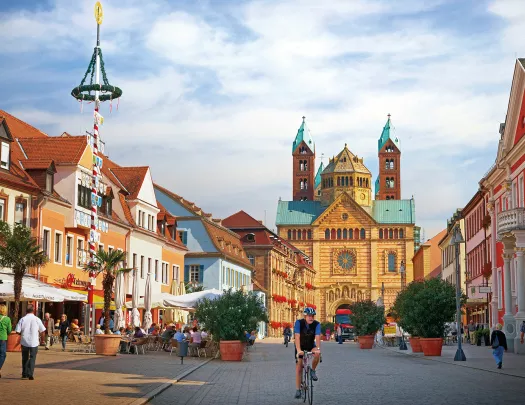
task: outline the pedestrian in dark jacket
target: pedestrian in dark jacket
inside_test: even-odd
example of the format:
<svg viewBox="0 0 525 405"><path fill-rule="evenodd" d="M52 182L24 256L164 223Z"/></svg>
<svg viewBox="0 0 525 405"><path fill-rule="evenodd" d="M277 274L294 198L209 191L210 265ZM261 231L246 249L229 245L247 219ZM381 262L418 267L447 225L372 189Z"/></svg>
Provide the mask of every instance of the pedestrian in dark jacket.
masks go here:
<svg viewBox="0 0 525 405"><path fill-rule="evenodd" d="M495 328L491 335L491 339L490 342L493 349L493 356L496 362L498 369L502 369L502 365L503 355L504 351L507 351L507 343L505 334L501 331L502 325L498 323Z"/></svg>

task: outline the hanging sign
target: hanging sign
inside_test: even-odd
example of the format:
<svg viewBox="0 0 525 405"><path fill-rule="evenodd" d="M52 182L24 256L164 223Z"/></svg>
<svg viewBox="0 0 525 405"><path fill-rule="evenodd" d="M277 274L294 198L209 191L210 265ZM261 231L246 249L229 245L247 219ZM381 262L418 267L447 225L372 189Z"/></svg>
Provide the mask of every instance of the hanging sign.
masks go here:
<svg viewBox="0 0 525 405"><path fill-rule="evenodd" d="M491 286L479 286L479 293L491 293Z"/></svg>
<svg viewBox="0 0 525 405"><path fill-rule="evenodd" d="M101 25L103 20L103 10L100 1L97 1L95 5L94 12L95 18L98 25Z"/></svg>

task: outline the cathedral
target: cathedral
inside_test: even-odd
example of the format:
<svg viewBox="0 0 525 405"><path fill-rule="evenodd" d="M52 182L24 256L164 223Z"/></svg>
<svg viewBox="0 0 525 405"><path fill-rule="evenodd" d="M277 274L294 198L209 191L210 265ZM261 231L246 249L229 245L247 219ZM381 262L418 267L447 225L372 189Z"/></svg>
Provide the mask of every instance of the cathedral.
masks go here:
<svg viewBox="0 0 525 405"><path fill-rule="evenodd" d="M365 165L364 159L353 153L346 143L339 154L330 159L325 167L322 162L315 172L316 147L304 117L292 146L292 167L293 201L278 200L276 223L279 236L291 242L309 256L316 271L315 284L317 314L320 321L332 321L337 308L346 308L353 302L366 299L384 302L387 312L392 305L399 290L413 280L412 259L415 249L419 244L419 228L415 226L415 199L401 199L401 149L399 140L392 132L390 114L378 140L379 171L374 183L371 172Z"/></svg>

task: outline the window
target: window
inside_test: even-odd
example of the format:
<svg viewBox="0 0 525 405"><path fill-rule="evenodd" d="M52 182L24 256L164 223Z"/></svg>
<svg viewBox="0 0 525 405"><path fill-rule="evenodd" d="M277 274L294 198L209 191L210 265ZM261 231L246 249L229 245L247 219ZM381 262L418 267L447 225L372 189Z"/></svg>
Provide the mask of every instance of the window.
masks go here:
<svg viewBox="0 0 525 405"><path fill-rule="evenodd" d="M173 275L172 273L173 280L179 280L179 275L180 267L177 265L173 265L172 267Z"/></svg>
<svg viewBox="0 0 525 405"><path fill-rule="evenodd" d="M342 238L342 234L341 229L337 229L337 239L341 239Z"/></svg>
<svg viewBox="0 0 525 405"><path fill-rule="evenodd" d="M148 274L151 273L152 267L152 259L150 258L148 258Z"/></svg>
<svg viewBox="0 0 525 405"><path fill-rule="evenodd" d="M78 193L77 200L77 205L84 208L89 209L91 208L91 189L87 187L80 184L78 184L77 189Z"/></svg>
<svg viewBox="0 0 525 405"><path fill-rule="evenodd" d="M331 230L327 229L325 231L325 239L328 240L330 239L330 231Z"/></svg>
<svg viewBox="0 0 525 405"><path fill-rule="evenodd" d="M7 204L7 199L5 198L0 198L0 220L4 221L5 223L7 220L6 210Z"/></svg>
<svg viewBox="0 0 525 405"><path fill-rule="evenodd" d="M86 256L86 252L84 250L84 240L82 239L77 239L77 267L82 267L82 266L87 258ZM44 230L44 236L45 234L46 230L45 232Z"/></svg>
<svg viewBox="0 0 525 405"><path fill-rule="evenodd" d="M404 238L404 233L403 229L400 229L399 232L399 238L402 239Z"/></svg>
<svg viewBox="0 0 525 405"><path fill-rule="evenodd" d="M187 231L179 231L179 235L181 242L185 245L187 245Z"/></svg>
<svg viewBox="0 0 525 405"><path fill-rule="evenodd" d="M26 223L26 210L27 204L26 200L20 199L18 199L15 203L15 223L25 225Z"/></svg>
<svg viewBox="0 0 525 405"><path fill-rule="evenodd" d="M158 260L155 260L155 281L158 281ZM163 267L162 270L163 272Z"/></svg>
<svg viewBox="0 0 525 405"><path fill-rule="evenodd" d="M144 228L146 227L145 222L145 212L141 211L141 224L143 225L140 225Z"/></svg>
<svg viewBox="0 0 525 405"><path fill-rule="evenodd" d="M389 253L388 256L388 271L391 272L395 272L396 270L396 257L394 253Z"/></svg>
<svg viewBox="0 0 525 405"><path fill-rule="evenodd" d="M55 263L61 263L61 259L62 253L61 248L62 250L62 234L57 232L55 234L55 246L54 259Z"/></svg>
<svg viewBox="0 0 525 405"><path fill-rule="evenodd" d="M311 238L312 240L312 231L310 230L309 229L307 233L309 241Z"/></svg>
<svg viewBox="0 0 525 405"><path fill-rule="evenodd" d="M48 259L50 256L50 230L46 229L44 229L43 233L42 248L43 252L47 255Z"/></svg>
<svg viewBox="0 0 525 405"><path fill-rule="evenodd" d="M3 169L9 170L10 152L10 147L9 143L5 142L1 142L0 161L0 167Z"/></svg>
<svg viewBox="0 0 525 405"><path fill-rule="evenodd" d="M133 260L132 264L133 270L133 274L136 270L137 272L137 254L133 254L133 259L131 260Z"/></svg>
<svg viewBox="0 0 525 405"><path fill-rule="evenodd" d="M51 173L46 173L46 191L50 193L52 193L53 189L53 174Z"/></svg>
<svg viewBox="0 0 525 405"><path fill-rule="evenodd" d="M518 201L518 206L520 207L524 207L524 176L522 175L521 174L518 180L518 194L519 192Z"/></svg>
<svg viewBox="0 0 525 405"><path fill-rule="evenodd" d="M200 266L198 265L190 265L190 275L189 273L190 278L190 282L201 282L200 277Z"/></svg>
<svg viewBox="0 0 525 405"><path fill-rule="evenodd" d="M141 255L140 264L140 274L141 278L144 278L144 256Z"/></svg>
<svg viewBox="0 0 525 405"><path fill-rule="evenodd" d="M360 233L360 239L365 239L366 237L366 232L364 228L361 228Z"/></svg>
<svg viewBox="0 0 525 405"><path fill-rule="evenodd" d="M140 210L138 210L138 218L137 222L139 227L143 226L142 225L142 211Z"/></svg>
<svg viewBox="0 0 525 405"><path fill-rule="evenodd" d="M380 229L379 232L379 238L382 239L383 239L383 229Z"/></svg>
<svg viewBox="0 0 525 405"><path fill-rule="evenodd" d="M112 200L111 196L103 196L102 199L102 204L100 208L100 211L104 214L108 216L111 216L112 214Z"/></svg>
<svg viewBox="0 0 525 405"><path fill-rule="evenodd" d="M113 247L109 246L108 247L108 253L110 253L115 249Z"/></svg>
<svg viewBox="0 0 525 405"><path fill-rule="evenodd" d="M347 239L348 237L347 229L343 229L343 236L342 234L343 239Z"/></svg>
<svg viewBox="0 0 525 405"><path fill-rule="evenodd" d="M72 247L73 241L73 236L67 235L66 238L66 264L68 265L72 265L73 261Z"/></svg>
<svg viewBox="0 0 525 405"><path fill-rule="evenodd" d="M255 266L255 258L254 256L249 254L248 257L249 260L252 266Z"/></svg>

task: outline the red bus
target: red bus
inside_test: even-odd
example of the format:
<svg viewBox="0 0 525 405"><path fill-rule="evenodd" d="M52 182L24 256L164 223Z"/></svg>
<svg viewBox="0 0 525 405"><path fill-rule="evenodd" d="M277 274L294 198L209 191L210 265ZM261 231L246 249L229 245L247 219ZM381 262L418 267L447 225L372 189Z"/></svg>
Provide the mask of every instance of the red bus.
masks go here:
<svg viewBox="0 0 525 405"><path fill-rule="evenodd" d="M351 311L348 309L337 309L334 317L335 331L334 335L336 342L338 338L337 333L337 329L338 325L341 325L343 341L348 340L354 339L354 327L351 323L350 315Z"/></svg>

